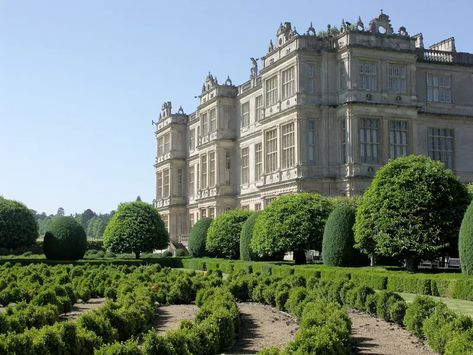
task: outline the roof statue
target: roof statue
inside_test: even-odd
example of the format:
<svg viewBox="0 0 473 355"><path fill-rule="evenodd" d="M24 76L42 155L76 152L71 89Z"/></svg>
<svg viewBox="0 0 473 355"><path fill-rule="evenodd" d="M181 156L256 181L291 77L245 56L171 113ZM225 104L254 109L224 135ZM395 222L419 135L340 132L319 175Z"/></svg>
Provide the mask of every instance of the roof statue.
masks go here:
<svg viewBox="0 0 473 355"><path fill-rule="evenodd" d="M252 62L252 66L251 71L250 78L256 78L258 74L258 65L257 60L260 58L252 58L254 57L250 58L251 62Z"/></svg>
<svg viewBox="0 0 473 355"><path fill-rule="evenodd" d="M306 34L310 36L314 36L316 35L316 31L314 27L313 26L312 22L311 22L309 27L306 33Z"/></svg>

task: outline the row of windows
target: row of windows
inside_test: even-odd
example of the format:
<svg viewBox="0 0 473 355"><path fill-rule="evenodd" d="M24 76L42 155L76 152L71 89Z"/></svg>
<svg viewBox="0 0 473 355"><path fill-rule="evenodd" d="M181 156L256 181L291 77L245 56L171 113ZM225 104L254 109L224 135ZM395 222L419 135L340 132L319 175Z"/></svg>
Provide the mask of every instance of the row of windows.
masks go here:
<svg viewBox="0 0 473 355"><path fill-rule="evenodd" d="M406 65L393 64L389 64L387 70L388 86L388 90L395 93L407 93L407 69ZM361 62L359 68L359 83L358 87L362 90L373 91L377 91L377 85L378 81L377 76L377 63L365 62Z"/></svg>
<svg viewBox="0 0 473 355"><path fill-rule="evenodd" d="M194 150L196 147L196 141L197 137L202 137L214 132L220 127L222 129L230 129L231 127L232 107L228 105L224 105L222 108L223 114L218 117L216 107L207 112L201 113L200 118L200 125L195 128L190 129L189 134L188 147L190 151Z"/></svg>
<svg viewBox="0 0 473 355"><path fill-rule="evenodd" d="M164 155L170 152L170 133L167 133L159 137L158 138L158 146L157 155L160 156Z"/></svg>
<svg viewBox="0 0 473 355"><path fill-rule="evenodd" d="M426 76L427 101L433 102L450 103L452 102L452 88L451 75L427 73ZM388 86L388 90L395 93L407 93L407 65L389 64L387 70ZM377 63L365 62L361 62L359 66L359 83L358 85L359 89L369 91L377 91L378 76Z"/></svg>
<svg viewBox="0 0 473 355"><path fill-rule="evenodd" d="M216 186L217 182L216 169L216 151L212 151L200 156L199 163L189 166L188 183L188 194L190 198L194 197L195 186L201 189L211 188ZM229 185L230 183L231 155L229 151L225 151L224 185Z"/></svg>
<svg viewBox="0 0 473 355"><path fill-rule="evenodd" d="M453 129L434 128L428 128L428 155L433 159L443 162L448 168L452 169L454 164L454 133ZM366 118L360 120L359 135L360 160L364 163L380 163L380 159L379 148L380 144L379 135L379 120ZM408 123L405 121L389 121L389 156L391 160L408 154ZM343 142L342 152L345 152L345 146ZM343 136L346 131L342 124Z"/></svg>
<svg viewBox="0 0 473 355"><path fill-rule="evenodd" d="M264 172L269 173L276 172L279 166L283 169L287 169L295 166L295 126L294 121L285 125L281 126L280 131L280 149L278 152L278 129L276 128L266 131L263 138L264 140L265 153ZM263 142L255 144L254 156L255 178L256 182L260 180L263 174ZM249 184L249 147L245 147L241 149L241 184ZM279 163L278 154L280 155L281 160Z"/></svg>
<svg viewBox="0 0 473 355"><path fill-rule="evenodd" d="M168 168L157 172L157 198L160 199L168 198L171 192L170 189L170 169ZM182 196L184 193L183 188L183 184L184 176L182 167L176 170L176 192L178 196Z"/></svg>
<svg viewBox="0 0 473 355"><path fill-rule="evenodd" d="M287 99L291 97L295 94L295 67L291 67L281 72L281 100ZM279 101L278 84L278 74L265 81L265 90L266 106L269 106L275 104Z"/></svg>

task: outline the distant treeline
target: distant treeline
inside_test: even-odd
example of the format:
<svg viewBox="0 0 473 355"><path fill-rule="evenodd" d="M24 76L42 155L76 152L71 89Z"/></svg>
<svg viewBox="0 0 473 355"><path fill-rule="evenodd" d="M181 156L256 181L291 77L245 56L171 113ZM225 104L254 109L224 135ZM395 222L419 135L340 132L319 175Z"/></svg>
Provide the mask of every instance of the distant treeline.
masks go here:
<svg viewBox="0 0 473 355"><path fill-rule="evenodd" d="M80 223L86 232L87 236L94 238L101 238L108 223L111 217L116 211L111 211L110 213L102 214L98 214L90 209L86 209L83 213L71 215L74 218ZM37 222L40 236L43 236L47 230L51 222L54 217L64 215L64 209L60 207L55 215L47 215L43 212L39 214L37 211L31 210Z"/></svg>

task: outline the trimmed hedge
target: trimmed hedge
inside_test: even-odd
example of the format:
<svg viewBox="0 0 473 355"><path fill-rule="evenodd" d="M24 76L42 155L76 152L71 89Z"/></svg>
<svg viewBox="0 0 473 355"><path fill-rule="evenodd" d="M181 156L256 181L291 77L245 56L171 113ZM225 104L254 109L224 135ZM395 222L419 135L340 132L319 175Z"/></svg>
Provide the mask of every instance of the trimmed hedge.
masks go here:
<svg viewBox="0 0 473 355"><path fill-rule="evenodd" d="M44 237L43 248L47 259L60 260L77 260L83 258L87 247L87 240L85 232L82 226L72 217L60 216L54 218L48 227Z"/></svg>
<svg viewBox="0 0 473 355"><path fill-rule="evenodd" d="M472 202L465 213L463 220L461 224L459 236L459 249L461 265L462 272L467 275L473 275L473 202Z"/></svg>
<svg viewBox="0 0 473 355"><path fill-rule="evenodd" d="M276 275L280 276L297 275L307 278L314 277L324 280L351 280L358 285L365 285L377 290L412 293L468 300L473 300L473 277L452 273L426 274L420 273L414 274L401 271L389 271L380 267L361 267L357 268L339 267L333 267L318 265L296 265L288 263L256 262L208 258L196 259L184 258L182 262L182 267L200 270L220 270L226 273L230 270L240 270L267 275Z"/></svg>
<svg viewBox="0 0 473 355"><path fill-rule="evenodd" d="M251 214L249 211L234 209L236 210L230 210L220 215L214 219L209 228L207 234L206 245L206 249L211 255L231 259L238 259L239 257L240 235L243 224L248 219Z"/></svg>
<svg viewBox="0 0 473 355"><path fill-rule="evenodd" d="M33 245L38 237L38 227L35 218L29 209L23 204L19 202L11 200L8 200L0 196L0 248L5 248L12 249L22 247L27 247Z"/></svg>
<svg viewBox="0 0 473 355"><path fill-rule="evenodd" d="M205 256L206 247L206 242L207 232L213 220L210 218L202 218L194 224L189 234L188 242L188 246L189 252L192 257L200 257Z"/></svg>
<svg viewBox="0 0 473 355"><path fill-rule="evenodd" d="M253 229L256 222L256 219L261 212L253 212L250 216L245 222L242 227L240 237L240 259L246 261L255 260L256 256L250 249L250 244L253 232Z"/></svg>
<svg viewBox="0 0 473 355"><path fill-rule="evenodd" d="M354 239L353 228L355 221L355 208L347 204L342 203L332 211L326 222L323 236L322 253L324 264L331 266L355 266L361 264L362 256L358 250L354 249Z"/></svg>

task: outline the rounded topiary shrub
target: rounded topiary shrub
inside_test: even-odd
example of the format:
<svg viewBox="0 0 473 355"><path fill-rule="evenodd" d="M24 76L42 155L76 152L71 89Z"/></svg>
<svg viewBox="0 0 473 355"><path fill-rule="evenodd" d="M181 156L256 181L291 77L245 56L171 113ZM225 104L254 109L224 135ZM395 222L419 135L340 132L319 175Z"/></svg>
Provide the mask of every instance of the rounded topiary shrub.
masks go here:
<svg viewBox="0 0 473 355"><path fill-rule="evenodd" d="M242 227L240 237L240 259L246 261L255 260L256 256L250 249L250 244L252 236L254 226L256 222L256 219L260 213L258 212L253 212L250 216L245 222Z"/></svg>
<svg viewBox="0 0 473 355"><path fill-rule="evenodd" d="M54 218L49 226L47 231L44 237L43 248L47 259L60 260L77 260L83 258L84 255L87 248L87 241L85 232L82 226L72 217L60 216Z"/></svg>
<svg viewBox="0 0 473 355"><path fill-rule="evenodd" d="M224 258L237 259L239 258L240 235L243 223L247 220L251 213L247 211L235 209L226 212L217 217L211 224L207 232L206 245L206 249L211 255Z"/></svg>
<svg viewBox="0 0 473 355"><path fill-rule="evenodd" d="M16 248L30 246L34 244L38 236L38 226L32 213L26 206L19 202L5 199L0 196L0 248Z"/></svg>
<svg viewBox="0 0 473 355"><path fill-rule="evenodd" d="M444 164L423 156L412 155L390 161L378 171L369 188L366 192L356 213L355 232L356 247L368 254L395 257L406 262L406 267L414 272L419 261L423 259L431 259L439 256L447 250L457 248L458 234L462 218L470 200L466 188L450 170L445 169Z"/></svg>
<svg viewBox="0 0 473 355"><path fill-rule="evenodd" d="M251 250L260 258L267 259L282 259L285 253L289 251L294 251L296 262L305 262L304 250L311 249L321 250L325 223L332 209L332 205L328 199L324 198L317 194L309 193L299 193L280 197L273 202L260 214L256 220L250 245Z"/></svg>
<svg viewBox="0 0 473 355"><path fill-rule="evenodd" d="M473 275L473 201L468 208L464 216L461 226L459 236L459 252L460 256L461 268L463 273L469 275Z"/></svg>
<svg viewBox="0 0 473 355"><path fill-rule="evenodd" d="M205 255L205 248L206 242L207 232L213 220L210 218L202 218L194 224L189 234L188 242L188 246L189 252L192 257L201 257Z"/></svg>
<svg viewBox="0 0 473 355"><path fill-rule="evenodd" d="M156 209L150 204L140 201L119 204L117 211L110 220L104 232L104 246L113 252L128 253L133 252L138 260L142 252L151 252L155 249L165 249L168 245L169 237L165 225Z"/></svg>
<svg viewBox="0 0 473 355"><path fill-rule="evenodd" d="M356 209L347 204L341 204L332 211L327 220L324 231L322 247L323 263L330 266L350 266L359 265L362 257L358 250L354 249L354 240L353 227L355 220Z"/></svg>

